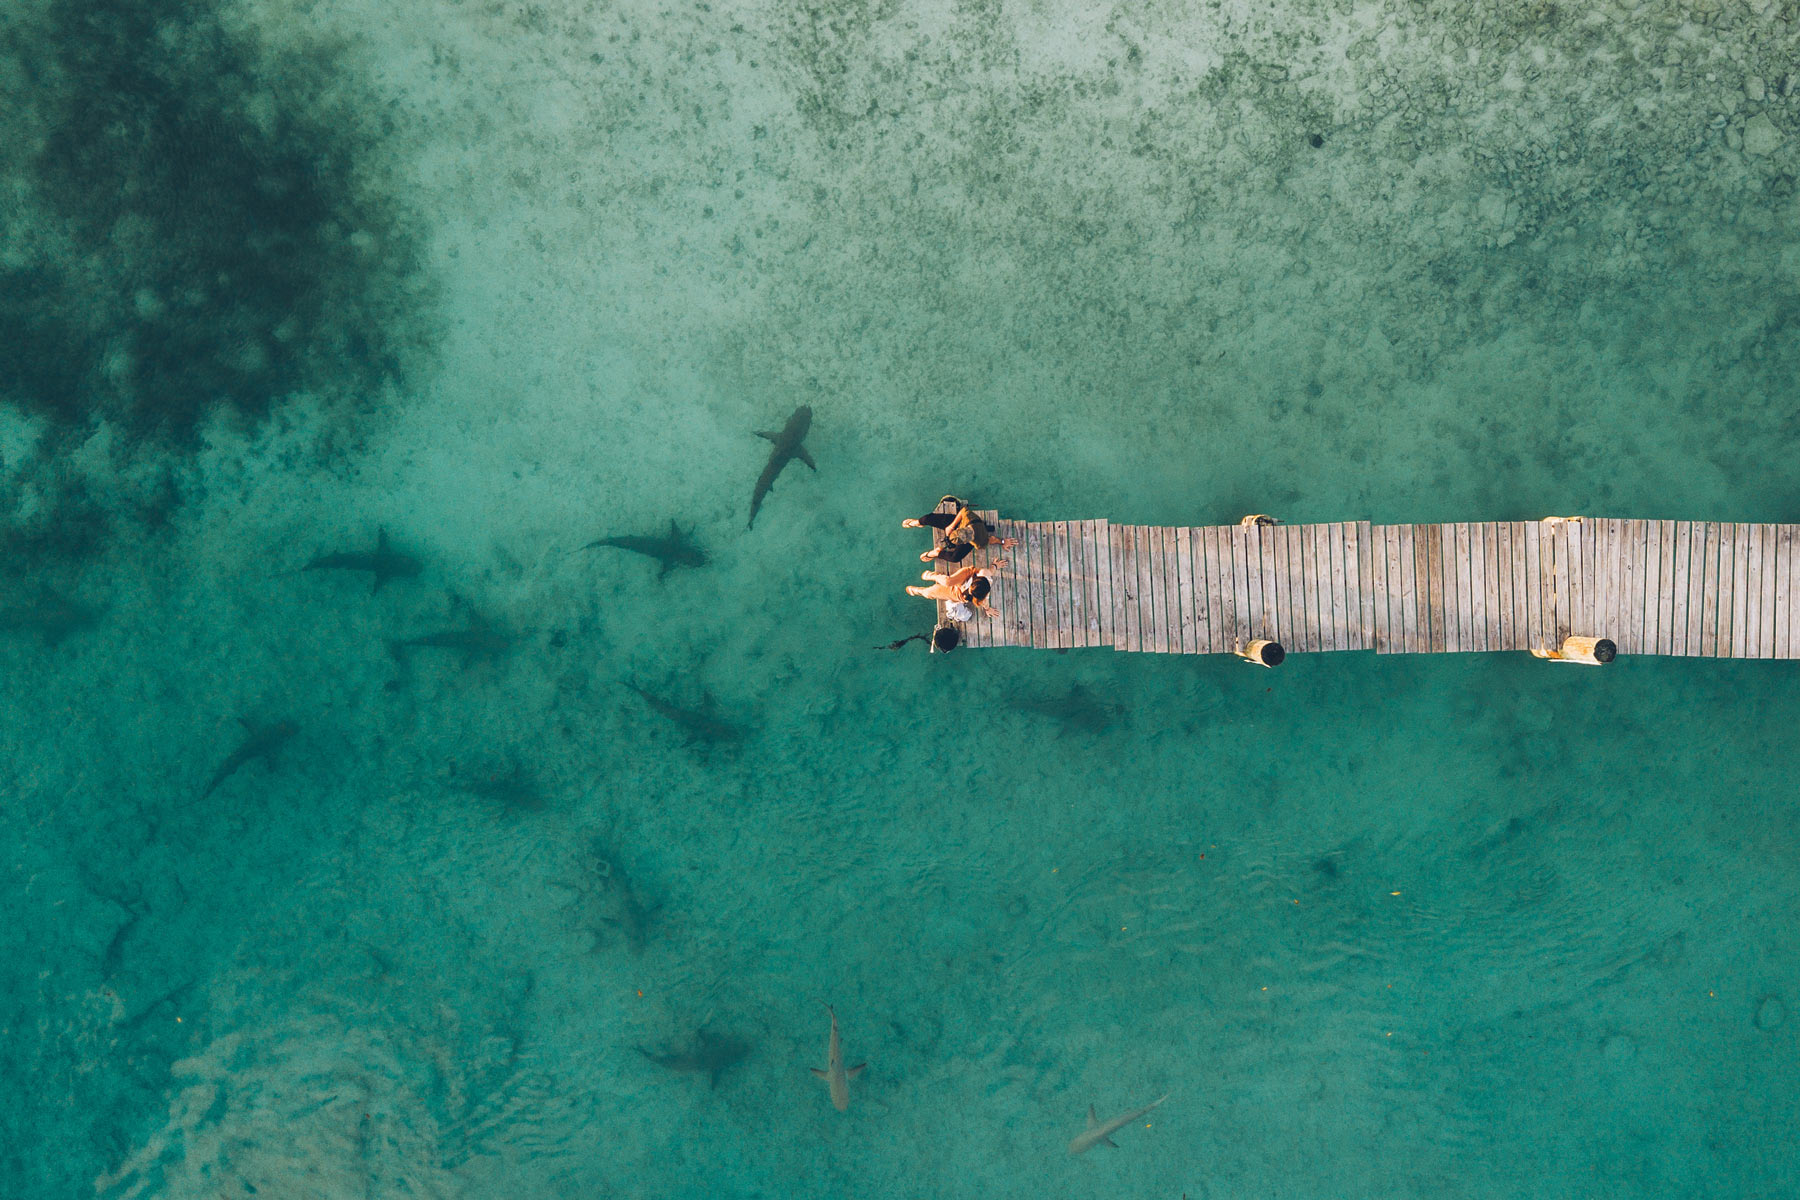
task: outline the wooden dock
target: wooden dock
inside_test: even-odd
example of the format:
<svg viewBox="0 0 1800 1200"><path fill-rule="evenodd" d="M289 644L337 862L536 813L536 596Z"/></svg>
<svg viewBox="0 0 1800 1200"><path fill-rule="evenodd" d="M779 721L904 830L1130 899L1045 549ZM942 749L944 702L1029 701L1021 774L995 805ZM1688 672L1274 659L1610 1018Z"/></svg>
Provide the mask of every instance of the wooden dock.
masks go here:
<svg viewBox="0 0 1800 1200"><path fill-rule="evenodd" d="M1156 527L1117 525L1102 520L1021 522L980 513L1015 548L976 550L962 565L983 565L1002 556L1011 564L997 573L990 601L998 614L963 625L965 647L1110 648L1121 651L1192 654L1231 653L1255 639L1275 640L1289 653L1354 650L1405 653L1555 650L1571 635L1611 639L1619 653L1732 658L1800 658L1800 626L1790 601L1799 582L1795 525L1580 518L1421 525L1372 525L1368 522L1263 526Z"/></svg>

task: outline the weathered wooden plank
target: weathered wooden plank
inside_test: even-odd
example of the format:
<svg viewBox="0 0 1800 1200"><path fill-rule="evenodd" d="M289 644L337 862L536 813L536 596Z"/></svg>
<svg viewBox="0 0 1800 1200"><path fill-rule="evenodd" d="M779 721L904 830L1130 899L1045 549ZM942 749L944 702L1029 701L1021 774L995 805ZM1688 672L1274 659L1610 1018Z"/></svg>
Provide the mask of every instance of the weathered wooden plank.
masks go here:
<svg viewBox="0 0 1800 1200"><path fill-rule="evenodd" d="M1163 605L1157 593L1160 589L1160 572L1154 526L1136 526L1135 538L1138 604L1141 626L1139 651L1146 653L1158 652L1161 648L1161 621Z"/></svg>
<svg viewBox="0 0 1800 1200"><path fill-rule="evenodd" d="M1614 578L1610 569L1614 544L1612 522L1606 518L1590 519L1584 522L1592 543L1591 555L1594 562L1593 588L1591 596L1593 614L1589 635L1606 637L1617 642L1617 627L1614 621L1613 605L1614 597Z"/></svg>
<svg viewBox="0 0 1800 1200"><path fill-rule="evenodd" d="M1418 532L1425 525L1400 525L1400 647L1398 653L1422 653L1431 647L1431 582L1425 570L1420 569L1426 558L1426 537ZM1423 595L1418 589L1423 580L1427 588Z"/></svg>
<svg viewBox="0 0 1800 1200"><path fill-rule="evenodd" d="M1633 647L1631 654L1645 653L1646 621L1646 584L1648 541L1647 521L1634 519L1623 522L1622 551L1625 555L1624 576L1624 627Z"/></svg>
<svg viewBox="0 0 1800 1200"><path fill-rule="evenodd" d="M1390 609L1389 616L1389 653L1410 653L1416 619L1416 577L1413 571L1411 548L1411 526L1387 526L1390 535L1389 562ZM1409 601L1415 607L1409 611Z"/></svg>
<svg viewBox="0 0 1800 1200"><path fill-rule="evenodd" d="M1144 561L1145 549L1144 526L1132 525L1128 530L1126 583L1128 588L1127 615L1129 626L1129 650L1134 653L1144 652L1148 631L1148 619L1152 610L1144 586L1146 567Z"/></svg>
<svg viewBox="0 0 1800 1200"><path fill-rule="evenodd" d="M1058 608L1063 620L1062 643L1063 648L1081 648L1080 558L1078 545L1079 521L1057 521L1055 530L1059 549L1059 566L1062 591Z"/></svg>
<svg viewBox="0 0 1800 1200"><path fill-rule="evenodd" d="M1413 550L1419 608L1419 632L1424 635L1425 647L1421 652L1442 652L1446 649L1445 632L1445 599L1443 586L1441 529L1436 526L1420 524L1412 526Z"/></svg>
<svg viewBox="0 0 1800 1200"><path fill-rule="evenodd" d="M1226 649L1236 649L1244 639L1244 613L1249 612L1249 589L1244 581L1242 538L1236 528L1218 524L1215 528L1215 548L1219 553L1219 572L1224 584L1219 593L1220 618L1219 629L1226 641Z"/></svg>
<svg viewBox="0 0 1800 1200"><path fill-rule="evenodd" d="M1269 636L1289 650L1296 650L1294 601L1289 566L1294 530L1292 526L1283 525L1266 530L1266 545L1269 553L1268 566L1269 573L1264 580L1264 595L1265 611L1271 622Z"/></svg>
<svg viewBox="0 0 1800 1200"><path fill-rule="evenodd" d="M1758 524L1758 558L1760 566L1758 595L1758 617L1757 628L1758 658L1774 659L1774 602L1778 527L1770 523Z"/></svg>
<svg viewBox="0 0 1800 1200"><path fill-rule="evenodd" d="M1197 653L1199 649L1195 610L1195 595L1191 541L1188 527L1173 527L1171 531L1172 552L1177 571L1174 590L1176 619L1179 631L1180 652L1184 654Z"/></svg>
<svg viewBox="0 0 1800 1200"><path fill-rule="evenodd" d="M1513 567L1512 544L1513 529L1511 523L1501 522L1493 525L1494 565L1494 594L1496 598L1496 650L1518 650L1513 605L1516 580Z"/></svg>
<svg viewBox="0 0 1800 1200"><path fill-rule="evenodd" d="M1366 519L1348 524L1349 534L1352 539L1353 555L1347 550L1346 570L1350 569L1353 556L1355 575L1350 581L1351 593L1355 595L1357 604L1356 634L1353 649L1372 651L1375 647L1375 598L1374 583L1378 550L1374 540L1372 523Z"/></svg>
<svg viewBox="0 0 1800 1200"><path fill-rule="evenodd" d="M1081 521L1056 521L1056 531L1060 549L1063 592L1061 609L1065 622L1062 645L1066 648L1078 648L1083 646L1083 615L1080 543Z"/></svg>
<svg viewBox="0 0 1800 1200"><path fill-rule="evenodd" d="M1252 580L1252 596L1255 637L1279 641L1279 629L1274 577L1274 529L1252 527L1252 544L1255 549Z"/></svg>
<svg viewBox="0 0 1800 1200"><path fill-rule="evenodd" d="M1758 556L1760 567L1758 598L1757 657L1767 659L1774 658L1774 625L1775 561L1777 530L1776 525L1764 523L1758 526Z"/></svg>
<svg viewBox="0 0 1800 1200"><path fill-rule="evenodd" d="M1054 608L1046 604L1048 553L1043 523L1031 522L1026 525L1026 535L1021 542L1028 549L1027 576L1030 601L1031 647L1048 648L1050 635L1049 622Z"/></svg>
<svg viewBox="0 0 1800 1200"><path fill-rule="evenodd" d="M1062 644L1064 648L1078 648L1084 645L1082 637L1082 601L1080 539L1080 521L1057 521L1056 526L1063 593L1060 604L1060 609L1064 624L1062 631Z"/></svg>
<svg viewBox="0 0 1800 1200"><path fill-rule="evenodd" d="M1739 609L1743 592L1742 581L1738 573L1741 567L1738 542L1741 527L1737 523L1721 522L1720 527L1720 579L1719 624L1715 652L1718 657L1734 657L1734 638L1742 615Z"/></svg>
<svg viewBox="0 0 1800 1200"><path fill-rule="evenodd" d="M1703 548L1699 574L1702 581L1700 613L1699 650L1701 656L1712 657L1718 654L1717 636L1721 582L1719 569L1722 544L1722 530L1719 522L1705 522L1702 530L1697 530L1697 535L1703 539Z"/></svg>
<svg viewBox="0 0 1800 1200"><path fill-rule="evenodd" d="M1594 635L1611 639L1618 647L1618 601L1619 597L1617 521L1609 518L1588 521L1594 542L1593 554L1595 566L1594 597Z"/></svg>
<svg viewBox="0 0 1800 1200"><path fill-rule="evenodd" d="M1167 607L1164 585L1166 574L1158 527L1142 526L1139 536L1139 601L1144 631L1141 648L1147 653L1163 653L1167 651L1166 630Z"/></svg>
<svg viewBox="0 0 1800 1200"><path fill-rule="evenodd" d="M1440 559L1443 584L1445 622L1445 651L1453 654L1466 650L1467 612L1466 554L1461 542L1466 540L1466 533L1460 539L1457 523L1451 522L1436 527L1440 535Z"/></svg>
<svg viewBox="0 0 1800 1200"><path fill-rule="evenodd" d="M1630 576L1629 565L1628 521L1608 517L1603 545L1603 562L1606 578L1602 592L1605 599L1605 621L1608 628L1615 631L1604 635L1613 640L1617 649L1623 652L1626 645L1635 639L1627 618Z"/></svg>
<svg viewBox="0 0 1800 1200"><path fill-rule="evenodd" d="M1677 521L1671 523L1674 535L1674 551L1671 565L1673 584L1670 642L1672 655L1686 657L1689 653L1689 628L1697 629L1697 616L1690 614L1691 567L1694 560L1692 523Z"/></svg>
<svg viewBox="0 0 1800 1200"><path fill-rule="evenodd" d="M1213 652L1228 652L1234 644L1236 620L1235 599L1236 592L1232 581L1230 533L1228 529L1210 525L1204 532L1210 586L1216 590L1208 599L1208 613Z"/></svg>
<svg viewBox="0 0 1800 1200"><path fill-rule="evenodd" d="M1741 641L1741 658L1761 658L1762 594L1761 560L1762 548L1762 525L1746 524L1741 528L1741 539L1744 543L1745 579L1741 637L1734 637L1734 641Z"/></svg>
<svg viewBox="0 0 1800 1200"><path fill-rule="evenodd" d="M1702 629L1706 622L1705 596L1712 594L1716 604L1716 561L1714 565L1715 578L1713 587L1709 589L1706 583L1706 566L1709 554L1707 522L1693 522L1691 543L1688 586L1688 652L1690 656L1700 656L1702 652ZM1713 550L1716 556L1716 537Z"/></svg>
<svg viewBox="0 0 1800 1200"><path fill-rule="evenodd" d="M1487 525L1490 609L1490 648L1499 651L1512 649L1513 623L1511 610L1513 585L1511 569L1511 527L1509 523L1494 522Z"/></svg>
<svg viewBox="0 0 1800 1200"><path fill-rule="evenodd" d="M1372 611L1371 646L1378 653L1391 653L1392 605L1398 594L1390 574L1391 559L1397 555L1393 542L1394 527L1386 525L1371 525L1370 591L1373 605Z"/></svg>
<svg viewBox="0 0 1800 1200"><path fill-rule="evenodd" d="M1213 630L1211 614L1211 581L1206 551L1206 532L1204 527L1188 527L1187 532L1187 551L1189 556L1192 615L1195 640L1195 653L1203 654L1213 653Z"/></svg>
<svg viewBox="0 0 1800 1200"><path fill-rule="evenodd" d="M1420 524L1412 527L1418 632L1424 642L1420 652L1444 652L1444 607L1441 534L1438 527Z"/></svg>
<svg viewBox="0 0 1800 1200"><path fill-rule="evenodd" d="M1393 540L1396 534L1393 526L1373 525L1370 530L1373 542L1371 561L1371 591L1373 598L1373 611L1372 646L1379 653L1391 653L1391 606L1397 595L1397 590L1390 582L1390 564L1397 572L1397 550Z"/></svg>
<svg viewBox="0 0 1800 1200"><path fill-rule="evenodd" d="M1019 529L1019 544L1015 575L1019 584L1018 607L1022 609L1023 635L1022 645L1036 647L1041 645L1041 597L1036 577L1037 567L1037 539L1032 522L1021 522Z"/></svg>
<svg viewBox="0 0 1800 1200"><path fill-rule="evenodd" d="M1742 606L1744 597L1743 526L1736 523L1721 523L1721 563L1720 631L1718 635L1717 650L1718 657L1741 657L1741 627L1744 616Z"/></svg>
<svg viewBox="0 0 1800 1200"><path fill-rule="evenodd" d="M1510 580L1512 595L1513 630L1510 648L1516 650L1528 650L1532 644L1530 631L1526 589L1527 573L1525 542L1526 536L1526 522L1509 522L1509 538L1512 549L1512 565Z"/></svg>
<svg viewBox="0 0 1800 1200"><path fill-rule="evenodd" d="M1303 525L1295 527L1290 538L1290 583L1292 599L1291 608L1295 616L1297 628L1296 641L1299 647L1312 651L1322 650L1320 608L1322 602L1319 594L1320 566L1318 555L1318 525Z"/></svg>
<svg viewBox="0 0 1800 1200"><path fill-rule="evenodd" d="M1672 575L1672 523L1661 520L1648 520L1647 524L1647 541L1645 575L1646 600L1645 611L1645 654L1668 655L1669 627L1673 582Z"/></svg>
<svg viewBox="0 0 1800 1200"><path fill-rule="evenodd" d="M1335 561L1332 552L1333 536L1338 528L1333 522L1312 525L1313 611L1315 648L1322 652L1337 650L1341 627L1341 547Z"/></svg>
<svg viewBox="0 0 1800 1200"><path fill-rule="evenodd" d="M1360 640L1356 635L1360 617L1360 600L1352 590L1356 567L1354 523L1333 523L1328 535L1332 565L1332 617L1334 629L1328 648L1338 652L1360 647Z"/></svg>
<svg viewBox="0 0 1800 1200"><path fill-rule="evenodd" d="M1182 653L1181 618L1179 604L1179 563L1173 527L1160 527L1157 531L1162 570L1161 585L1158 590L1158 598L1162 605L1162 636L1164 653Z"/></svg>
<svg viewBox="0 0 1800 1200"><path fill-rule="evenodd" d="M1750 573L1747 584L1747 610L1746 657L1761 659L1773 657L1771 613L1773 579L1771 575L1773 551L1773 526L1764 522L1750 525Z"/></svg>
<svg viewBox="0 0 1800 1200"><path fill-rule="evenodd" d="M1084 520L1080 523L1079 552L1082 563L1081 594L1083 625L1081 644L1085 647L1094 647L1104 644L1101 632L1102 628L1101 601L1097 564L1099 560L1099 522L1095 520Z"/></svg>
<svg viewBox="0 0 1800 1200"><path fill-rule="evenodd" d="M1181 618L1179 604L1179 561L1173 527L1161 527L1157 531L1161 573L1157 595L1161 610L1162 653L1182 653Z"/></svg>
<svg viewBox="0 0 1800 1200"><path fill-rule="evenodd" d="M1487 593L1487 527L1479 522L1469 522L1469 649L1485 654L1489 648L1487 637L1487 613L1489 609L1489 597Z"/></svg>
<svg viewBox="0 0 1800 1200"><path fill-rule="evenodd" d="M1542 624L1542 597L1540 551L1540 524L1535 521L1519 523L1520 560L1523 564L1520 584L1522 591L1520 606L1524 619L1521 633L1522 649L1543 649Z"/></svg>
<svg viewBox="0 0 1800 1200"><path fill-rule="evenodd" d="M1559 603L1557 599L1558 535L1561 525L1540 525L1539 534L1542 573L1541 615L1543 641L1546 648L1555 649L1559 643L1557 637L1558 627L1557 612ZM1566 548L1563 553L1566 566Z"/></svg>
<svg viewBox="0 0 1800 1200"><path fill-rule="evenodd" d="M1111 597L1110 593L1111 557L1109 523L1106 519L1097 519L1089 523L1090 541L1089 561L1093 575L1091 635L1090 646L1103 647L1111 646Z"/></svg>
<svg viewBox="0 0 1800 1200"><path fill-rule="evenodd" d="M1329 540L1333 525L1327 524L1309 525L1310 572L1309 613L1307 630L1312 636L1312 648L1324 651L1335 648L1336 631L1332 626L1332 547Z"/></svg>
<svg viewBox="0 0 1800 1200"><path fill-rule="evenodd" d="M1749 551L1752 526L1739 523L1730 526L1731 532L1732 591L1730 639L1728 643L1721 636L1721 646L1728 644L1731 658L1748 657L1748 631Z"/></svg>
<svg viewBox="0 0 1800 1200"><path fill-rule="evenodd" d="M1292 528L1288 541L1289 551L1289 581L1290 609L1300 642L1310 651L1322 649L1318 637L1318 616L1316 539L1317 525L1300 525ZM1309 587L1307 577L1309 566L1313 577L1313 586Z"/></svg>
<svg viewBox="0 0 1800 1200"><path fill-rule="evenodd" d="M1251 545L1248 531L1240 527L1225 527L1222 551L1229 550L1231 563L1233 618L1230 626L1234 651L1251 641L1252 606L1250 601L1248 561L1251 554Z"/></svg>
<svg viewBox="0 0 1800 1200"><path fill-rule="evenodd" d="M1579 561L1572 557L1571 534L1570 527L1575 522L1558 522L1551 531L1552 559L1554 570L1552 597L1550 640L1552 648L1560 645L1569 634L1573 614L1571 610L1572 586L1571 579L1579 581ZM1579 541L1575 540L1573 549L1579 549Z"/></svg>
<svg viewBox="0 0 1800 1200"><path fill-rule="evenodd" d="M1171 553L1177 572L1171 592L1181 654L1192 654L1198 651L1194 598L1192 551L1187 527L1172 527L1170 533Z"/></svg>
<svg viewBox="0 0 1800 1200"><path fill-rule="evenodd" d="M1161 604L1156 604L1156 547L1150 525L1132 525L1132 565L1138 574L1138 653L1155 653L1157 646L1157 620L1161 614Z"/></svg>
<svg viewBox="0 0 1800 1200"><path fill-rule="evenodd" d="M1202 647L1202 653L1219 653L1228 647L1222 643L1224 611L1221 601L1220 581L1221 575L1218 565L1216 526L1195 529L1196 569L1197 573L1196 586L1204 589L1201 598L1205 621L1205 637Z"/></svg>
<svg viewBox="0 0 1800 1200"><path fill-rule="evenodd" d="M1266 625L1263 612L1262 589L1262 530L1253 526L1239 529L1234 535L1237 549L1241 555L1239 565L1243 574L1244 586L1239 623L1239 642L1246 645L1251 641L1266 636Z"/></svg>
<svg viewBox="0 0 1800 1200"><path fill-rule="evenodd" d="M1796 657L1792 616L1794 536L1794 526L1784 523L1776 526L1776 581L1774 639L1774 653L1776 658L1785 659Z"/></svg>
<svg viewBox="0 0 1800 1200"><path fill-rule="evenodd" d="M1468 557L1469 608L1471 624L1467 646L1470 651L1483 652L1489 650L1487 629L1488 619L1488 604L1485 532L1482 523L1474 522L1460 528L1466 529L1466 550Z"/></svg>
<svg viewBox="0 0 1800 1200"><path fill-rule="evenodd" d="M1126 641L1123 649L1133 653L1142 652L1143 612L1140 593L1140 548L1138 526L1123 527L1124 542L1122 558L1123 573L1122 580L1125 590L1124 612L1126 624Z"/></svg>
<svg viewBox="0 0 1800 1200"><path fill-rule="evenodd" d="M1134 650L1135 628L1135 566L1132 556L1133 545L1131 527L1127 525L1113 524L1109 529L1113 560L1112 586L1115 630L1114 647L1122 653Z"/></svg>
<svg viewBox="0 0 1800 1200"><path fill-rule="evenodd" d="M1466 526L1459 530L1457 523L1451 522L1438 527L1442 530L1442 566L1444 585L1447 652L1465 652L1468 648L1468 600Z"/></svg>
<svg viewBox="0 0 1800 1200"><path fill-rule="evenodd" d="M1064 636L1068 623L1062 611L1062 604L1066 594L1060 548L1057 537L1057 523L1043 521L1039 526L1039 544L1042 555L1039 575L1045 615L1044 647L1051 649L1065 649Z"/></svg>
<svg viewBox="0 0 1800 1200"><path fill-rule="evenodd" d="M1617 567L1617 599L1615 603L1616 617L1621 633L1616 645L1621 653L1640 654L1643 628L1643 598L1641 583L1643 553L1642 522L1629 519L1615 520Z"/></svg>
<svg viewBox="0 0 1800 1200"><path fill-rule="evenodd" d="M1483 598L1485 620L1484 643L1488 652L1497 651L1503 648L1501 631L1502 595L1502 577L1499 571L1499 549L1501 534L1499 526L1493 522L1482 522L1479 527L1482 551L1483 585L1480 593Z"/></svg>

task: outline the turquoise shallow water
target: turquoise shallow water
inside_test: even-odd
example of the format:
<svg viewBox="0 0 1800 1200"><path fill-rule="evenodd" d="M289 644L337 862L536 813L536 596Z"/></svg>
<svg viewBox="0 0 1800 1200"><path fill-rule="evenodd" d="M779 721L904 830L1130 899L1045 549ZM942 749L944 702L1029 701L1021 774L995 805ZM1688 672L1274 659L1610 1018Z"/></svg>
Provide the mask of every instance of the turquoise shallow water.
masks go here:
<svg viewBox="0 0 1800 1200"><path fill-rule="evenodd" d="M952 489L1019 518L1208 524L1263 510L1293 521L1526 519L1554 513L1756 521L1795 520L1797 38L1782 6L1056 5L182 5L145 0L0 17L0 81L11 98L0 337L6 922L0 924L0 1193L25 1197L1781 1196L1792 1192L1799 961L1793 664L1634 659L1577 672L1514 656L1295 656L1273 673L1224 659L872 648L930 627L927 606L903 596L921 540L898 523ZM792 465L745 529L766 429L809 403L817 474ZM381 529L420 569L371 592L367 575L299 570L320 553L371 548ZM594 538L661 531L673 516L711 559L672 573ZM831 1004L858 1077L842 1115L806 1068L823 1065ZM1110 1149L1067 1155L1091 1105L1107 1117L1170 1095ZM294 734L206 790L245 735L238 721ZM479 652L392 643L474 628ZM715 721L690 731L643 695Z"/></svg>

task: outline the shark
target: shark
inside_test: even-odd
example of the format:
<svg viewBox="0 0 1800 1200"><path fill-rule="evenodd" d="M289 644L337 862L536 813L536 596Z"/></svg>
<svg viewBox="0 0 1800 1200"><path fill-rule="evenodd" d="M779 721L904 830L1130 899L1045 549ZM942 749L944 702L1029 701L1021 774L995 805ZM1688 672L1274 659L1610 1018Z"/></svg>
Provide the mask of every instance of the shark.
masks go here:
<svg viewBox="0 0 1800 1200"><path fill-rule="evenodd" d="M697 710L684 708L658 697L629 682L627 687L641 697L654 712L672 721L684 731L689 742L719 743L740 741L746 734L741 726L714 715L715 703L710 692L703 693L702 707Z"/></svg>
<svg viewBox="0 0 1800 1200"><path fill-rule="evenodd" d="M1061 725L1060 737L1076 731L1087 734L1101 734L1123 711L1123 707L1095 693L1077 682L1064 695L1039 698L1023 697L1012 700L1009 705L1016 711L1056 719Z"/></svg>
<svg viewBox="0 0 1800 1200"><path fill-rule="evenodd" d="M599 923L614 927L619 931L632 954L641 956L647 944L651 924L662 905L647 902L601 838L595 837L589 843L589 869L599 888L611 899L612 914L599 917ZM595 940L598 945L599 937L596 932Z"/></svg>
<svg viewBox="0 0 1800 1200"><path fill-rule="evenodd" d="M787 464L797 458L816 472L816 465L802 442L809 430L813 414L810 406L800 405L779 432L757 431L757 435L774 443L769 459L755 485L747 528L753 527L755 518L762 502Z"/></svg>
<svg viewBox="0 0 1800 1200"><path fill-rule="evenodd" d="M668 533L662 536L617 536L604 538L588 543L583 549L604 548L618 548L650 557L660 563L658 580L665 578L670 570L679 567L699 568L708 563L709 557L692 539L691 534L684 535L671 517Z"/></svg>
<svg viewBox="0 0 1800 1200"><path fill-rule="evenodd" d="M100 610L46 587L39 587L34 598L0 605L0 632L35 634L45 646L54 648L70 635L93 626L100 616Z"/></svg>
<svg viewBox="0 0 1800 1200"><path fill-rule="evenodd" d="M694 1044L686 1050L658 1053L641 1046L637 1046L638 1052L654 1063L672 1071L707 1074L711 1087L716 1088L722 1072L748 1058L751 1050L749 1043L728 1035L715 1034L703 1029L696 1033Z"/></svg>
<svg viewBox="0 0 1800 1200"><path fill-rule="evenodd" d="M823 1068L810 1068L813 1074L827 1082L833 1106L840 1112L848 1111L849 1103L848 1081L857 1078L865 1069L866 1063L845 1069L838 1024L833 1007L826 1005L830 1016L830 1027L827 1050L827 1065Z"/></svg>
<svg viewBox="0 0 1800 1200"><path fill-rule="evenodd" d="M513 638L469 608L466 628L439 631L389 642L390 652L398 659L409 648L427 648L449 650L462 653L464 669L479 660L492 660L512 646Z"/></svg>
<svg viewBox="0 0 1800 1200"><path fill-rule="evenodd" d="M377 545L373 552L342 552L317 556L303 567L302 571L323 570L367 571L373 576L372 593L378 592L387 581L396 578L412 578L418 576L422 566L415 558L392 549L386 532L384 527L378 531Z"/></svg>
<svg viewBox="0 0 1800 1200"><path fill-rule="evenodd" d="M1071 1140L1068 1147L1070 1155L1079 1155L1099 1143L1118 1148L1111 1138L1112 1134L1143 1117L1166 1101L1170 1097L1166 1093L1163 1097L1141 1108L1127 1112L1105 1122L1100 1121L1093 1106L1089 1109L1086 1130Z"/></svg>
<svg viewBox="0 0 1800 1200"><path fill-rule="evenodd" d="M246 734L244 741L219 765L202 793L202 798L209 796L222 783L250 761L258 759L268 762L279 749L298 732L298 725L292 721L284 719L267 725L256 725L241 717L239 723L244 727Z"/></svg>

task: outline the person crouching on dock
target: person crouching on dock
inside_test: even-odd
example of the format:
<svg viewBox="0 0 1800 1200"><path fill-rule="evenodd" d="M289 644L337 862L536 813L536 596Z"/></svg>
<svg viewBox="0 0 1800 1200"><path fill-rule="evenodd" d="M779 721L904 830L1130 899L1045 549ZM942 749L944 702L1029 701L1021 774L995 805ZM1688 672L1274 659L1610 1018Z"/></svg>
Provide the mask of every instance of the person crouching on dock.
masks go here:
<svg viewBox="0 0 1800 1200"><path fill-rule="evenodd" d="M996 544L1004 549L1017 546L1017 540L998 537L994 530L963 501L953 496L945 496L940 504L946 501L957 504L956 513L933 513L903 521L903 528L925 527L943 530L946 540L942 547L936 547L920 555L921 562L937 561L952 564L959 563L974 550Z"/></svg>

